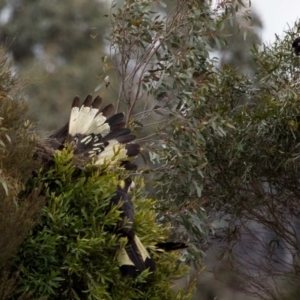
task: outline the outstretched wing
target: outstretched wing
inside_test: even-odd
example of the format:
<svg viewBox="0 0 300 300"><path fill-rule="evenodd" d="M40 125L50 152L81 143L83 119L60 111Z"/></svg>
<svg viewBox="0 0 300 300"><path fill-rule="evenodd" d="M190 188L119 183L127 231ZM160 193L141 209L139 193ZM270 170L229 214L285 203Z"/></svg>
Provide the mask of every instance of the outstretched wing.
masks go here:
<svg viewBox="0 0 300 300"><path fill-rule="evenodd" d="M124 117L124 113L117 113L111 116L114 108L114 104L110 104L101 109L102 99L99 95L93 100L92 95L88 95L80 107L80 100L78 96L75 97L72 106L69 122L56 132L50 136L50 144L53 149L62 149L68 142L74 145L74 154L85 157L95 157L95 164L103 164L107 162L111 164L120 163L127 169L134 169L135 165L126 160L126 158L136 156L140 151L140 145L131 142L135 140L136 136L131 134L131 130L125 127Z"/></svg>

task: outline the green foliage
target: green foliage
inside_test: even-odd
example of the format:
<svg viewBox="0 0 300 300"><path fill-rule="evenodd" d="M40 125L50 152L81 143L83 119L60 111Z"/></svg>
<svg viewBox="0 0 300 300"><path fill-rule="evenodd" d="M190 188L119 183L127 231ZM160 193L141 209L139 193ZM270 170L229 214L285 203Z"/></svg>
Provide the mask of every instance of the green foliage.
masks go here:
<svg viewBox="0 0 300 300"><path fill-rule="evenodd" d="M80 172L74 167L73 156L68 149L55 154L55 166L47 172L39 175L37 182L43 182L47 188L46 197L46 205L42 210L41 221L30 233L21 247L19 253L14 262L15 267L20 270L19 283L11 299L30 291L33 298L48 297L47 299L189 299L192 287L185 293L173 291L171 287L173 280L182 277L187 271L186 267L177 264L178 254L156 253L152 251L157 263L157 271L149 276L146 271L136 279L122 277L116 258L116 253L120 245L124 246L127 241L110 232L120 218L120 212L116 206L108 210L111 197L115 194L119 178L127 176L122 169L114 168L97 168L90 166ZM153 208L155 202L145 199L138 190L133 199L136 217L134 227L144 244L154 250L154 244L167 238L169 230L155 225L155 212Z"/></svg>
<svg viewBox="0 0 300 300"><path fill-rule="evenodd" d="M255 3L254 6L254 10L250 10L249 19L245 21L245 16L238 11L234 18L227 20L221 24L222 29L221 33L225 39L226 44L218 47L217 43L213 43L213 47L217 47L216 50L219 51L221 65L227 64L236 69L238 73L245 74L249 77L255 73L256 65L251 52L253 45L261 44L261 40L260 38L263 27L262 21L255 10Z"/></svg>
<svg viewBox="0 0 300 300"><path fill-rule="evenodd" d="M194 102L188 105L182 120L172 123L171 127L173 131L166 139L163 159L167 161L168 174L162 179L167 188L166 196L171 200L175 199L180 192L185 201L184 210L198 211L200 205L209 212L208 226L216 232L214 239L221 245L222 261L229 259L236 273L245 279L248 284L242 285L241 289L261 299L290 299L287 287L297 289L299 276L299 263L296 253L299 253L299 142L300 138L299 123L299 58L292 55L291 46L294 38L298 36L299 24L297 25L281 39L277 36L273 45L264 45L262 49L253 48L252 54L256 67L255 74L249 78L240 75L238 71L226 66L209 74L194 95ZM203 187L200 196L194 184L195 179ZM187 227L194 228L197 221L192 220Z"/></svg>
<svg viewBox="0 0 300 300"><path fill-rule="evenodd" d="M182 239L186 238L192 243L188 253L196 257L204 247L203 242L209 230L219 229L216 237L226 244L228 256L238 239L245 231L255 237L250 225L258 224L276 237L263 243L264 251L263 263L256 264L252 261L251 270L255 269L270 277L273 284L277 284L276 272L272 273L272 268L280 259L274 246L278 242L293 257L298 252L298 230L299 193L298 188L299 108L299 59L291 54L291 45L299 30L298 25L281 40L277 37L273 46L263 45L261 50L254 45L247 61L252 61L255 67L248 73L243 71L238 58L218 70L217 61L208 56L210 45L218 46L221 50L228 40L225 36L230 23L234 31L244 8L242 1L221 1L222 10L213 10L202 1L180 2L166 18L152 11L151 1L127 1L122 8L116 9L111 40L113 49L118 55L115 64L122 81L118 100L127 103L130 114L139 102L144 104L145 111L132 114L138 127L152 112L161 115L159 130L160 140L147 145L151 149L150 158L158 163L155 173L161 198L159 202L159 220L171 222L174 227L183 229L175 233ZM249 265L238 262L236 269L251 285L248 291L254 286L259 297L275 297L274 289L261 280L255 272L251 274ZM218 222L207 216L205 210L221 219L230 216L230 220L224 228L217 227ZM288 270L297 274L298 264L289 261L282 263ZM289 278L290 274L280 269L281 276ZM245 11L244 20L249 21L249 15ZM134 59L137 63L131 70L131 63ZM251 262L249 256L244 262ZM257 243L260 236L256 235Z"/></svg>
<svg viewBox="0 0 300 300"><path fill-rule="evenodd" d="M40 209L43 204L43 197L39 196L39 190L37 189L26 195L20 200L18 196L23 189L28 177L32 176L31 172L36 168L37 162L33 161L32 157L36 140L32 132L33 126L27 119L27 105L24 100L16 95L22 85L12 74L11 66L6 60L3 48L0 51L0 241L0 298L5 299L8 294L12 291L19 274L15 273L9 276L8 271L12 259L28 232L35 224L38 219Z"/></svg>
<svg viewBox="0 0 300 300"><path fill-rule="evenodd" d="M137 210L134 226L144 243L151 249L157 240L164 240L171 232L155 225L154 216L168 226L181 229L174 234L180 239L190 241L189 258L201 255L208 232L212 227L204 209L217 209L238 215L242 210L236 205L241 203L235 187L245 188L240 179L248 180L253 167L243 163L245 158L261 163L257 156L248 155L253 143L260 146L269 133L261 121L260 128L252 122L254 116L261 120L260 109L270 111L268 122L274 126L271 107L262 106L253 114L251 107L239 108L243 104L257 105L257 96L262 102L280 94L277 89L274 96L276 81L290 78L282 73L274 80L268 77L283 61L284 56L269 54L260 56L258 51L254 58L260 72L253 80L237 75L235 71L225 66L222 71L216 70L217 60L210 57L209 50L226 46L228 28L226 24L234 25L240 10L244 6L242 1L218 1L220 5L213 9L208 1L195 0L191 1L178 1L174 9L166 16L158 10L165 7L163 1L125 1L123 5L115 1L112 10L111 58L103 59L105 76L110 74L110 68L115 68L120 85L117 101L117 109L124 103L127 109L128 121L137 127L147 127L145 120L151 117L150 123L160 123L159 140L147 145L152 159L160 162L155 172L160 200L154 203L138 195L134 196ZM80 174L75 170L68 153L57 155L55 168L42 175L37 182L48 183L47 206L43 208L42 220L23 244L15 264L15 270L21 272L17 289L13 290L14 298L20 295L39 297L48 295L50 299L74 298L109 299L184 299L190 295L179 290L176 296L170 288L170 283L177 271L174 261L179 258L175 255L153 253L158 263L158 271L149 277L145 273L135 281L120 276L115 260L116 244L125 242L108 233L103 221L113 224L118 220L118 213L115 209L106 214L109 197L114 194L119 176L126 176L119 170L112 171L88 169ZM2 26L1 34L13 36L19 31L22 38L12 45L16 58L22 67L32 68L32 56L39 57L38 68L51 74L50 85L42 83L31 89L33 95L39 99L53 98L56 106L50 106L50 111L45 109L45 102L39 102L43 107L32 105L40 113L47 111L50 123L56 122L55 111L67 110L67 106L61 99L70 95L66 88L76 84L79 92L94 87L93 81L99 48L95 53L93 40L87 39L88 27L95 26L100 15L98 2L91 2L86 10L84 1L65 4L25 1L20 7L7 3L12 7L14 18ZM281 128L283 132L292 125L296 127L298 123L292 118ZM262 128L262 139L256 142L254 132ZM258 86L269 87L261 94L255 92ZM239 16L239 20L249 19L246 11ZM248 123L253 131L248 137ZM36 13L36 20L27 16ZM53 41L53 37L60 41L59 45ZM46 117L42 116L42 122L47 122ZM29 28L21 31L15 28ZM73 65L66 68L69 61ZM178 276L184 272L180 268Z"/></svg>
<svg viewBox="0 0 300 300"><path fill-rule="evenodd" d="M118 95L118 108L124 101L128 112L128 123L131 116L137 129L142 127L144 133L148 128L149 138L145 137L151 160L159 165L152 174L157 180L158 187L156 191L160 198L158 219L164 222L171 222L175 228L185 228L176 233L177 239L190 241L189 258L201 257L203 243L199 244L199 238L205 241L209 228L205 214L201 207L207 160L205 153L206 138L214 135L225 136L225 128L232 125L221 117L219 112L214 109L217 94L209 94L209 100L205 99L209 93L216 92L220 83L213 76L218 61L210 56L211 45L220 48L226 45L226 31L224 25L237 19L237 14L241 12L239 19L250 20L247 11L242 12L245 6L241 1L222 1L216 7L212 7L210 1L192 0L194 1L178 1L166 16L159 10L165 7L162 1L155 3L151 1L125 1L123 6L113 1L111 45L111 61L104 59L106 70L113 66L121 82ZM153 143L152 137L158 129L158 133ZM237 32L240 28L233 27Z"/></svg>
<svg viewBox="0 0 300 300"><path fill-rule="evenodd" d="M266 47L263 51L253 50L253 56L258 67L253 81L237 75L231 70L225 70L219 74L225 86L217 93L221 98L223 107L222 118L228 118L233 127L226 130L226 138L213 137L206 145L206 151L212 173L211 179L215 190L216 199L223 201L220 195L224 197L224 203L233 203L240 193L239 189L243 186L261 180L270 184L275 184L277 190L282 192L292 187L286 183L296 175L299 168L298 163L297 148L299 137L298 117L299 113L299 94L297 80L299 64L298 58L291 56L289 51L292 40L292 34L288 34L281 42L278 38L273 47ZM262 205L261 198L254 195L253 202L248 200L248 205ZM238 105L242 97L247 105ZM223 190L217 190L221 183ZM248 189L244 189L244 197ZM235 82L234 86L228 83ZM231 101L237 99L236 103Z"/></svg>

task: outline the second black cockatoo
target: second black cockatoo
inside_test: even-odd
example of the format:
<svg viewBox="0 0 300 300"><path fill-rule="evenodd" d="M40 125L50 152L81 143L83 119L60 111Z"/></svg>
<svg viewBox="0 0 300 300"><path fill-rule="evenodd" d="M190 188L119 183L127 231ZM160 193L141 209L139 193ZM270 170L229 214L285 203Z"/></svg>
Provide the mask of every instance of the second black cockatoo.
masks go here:
<svg viewBox="0 0 300 300"><path fill-rule="evenodd" d="M117 191L116 195L111 199L111 205L120 205L120 201L122 202L121 207L121 216L120 220L117 225L115 231L122 237L127 237L127 243L125 248L119 250L117 257L122 275L128 275L132 277L135 277L148 268L152 273L155 269L155 263L151 257L149 253L135 233L132 227L134 219L134 207L130 197L127 193L134 187L134 183L129 177L125 180L120 181Z"/></svg>
<svg viewBox="0 0 300 300"><path fill-rule="evenodd" d="M121 207L121 218L116 227L115 230L120 236L128 238L126 246L118 251L117 257L120 267L121 273L128 276L135 277L145 270L147 269L152 273L156 268L154 260L151 258L149 253L133 230L132 226L134 219L134 207L130 197L128 194L134 187L134 183L130 177L125 180L120 181L116 195L111 200L111 205L120 205L120 201L122 202ZM155 245L157 251L172 251L187 248L186 243L176 242L160 242Z"/></svg>
<svg viewBox="0 0 300 300"><path fill-rule="evenodd" d="M297 38L296 38L292 44L292 49L293 47L294 52L296 55L300 55L300 37L299 37Z"/></svg>

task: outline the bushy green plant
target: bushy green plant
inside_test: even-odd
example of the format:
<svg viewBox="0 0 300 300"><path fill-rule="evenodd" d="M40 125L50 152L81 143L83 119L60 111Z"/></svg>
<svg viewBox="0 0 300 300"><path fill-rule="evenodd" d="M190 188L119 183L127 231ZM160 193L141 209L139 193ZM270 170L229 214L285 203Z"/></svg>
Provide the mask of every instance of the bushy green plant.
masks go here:
<svg viewBox="0 0 300 300"><path fill-rule="evenodd" d="M178 264L178 254L162 253L155 253L155 243L167 238L169 230L156 225L155 218L154 201L147 199L141 195L140 188L133 197L136 210L134 228L146 247L150 250L157 263L157 269L153 274L143 273L135 279L124 277L120 273L116 255L120 245L124 247L127 239L119 237L111 231L119 219L120 212L117 206L110 208L109 204L111 198L115 193L119 179L128 176L121 168L107 166L99 169L91 165L80 171L75 167L72 154L69 149L55 154L55 164L49 171L40 173L36 180L38 186L42 183L46 190L46 204L42 211L41 221L30 233L21 247L19 253L14 262L16 268L20 270L18 286L11 299L17 299L20 295L30 292L30 297L37 298L45 297L49 299L190 299L191 287L185 294L180 290L176 292L171 289L172 281L183 276L187 272L187 267Z"/></svg>
<svg viewBox="0 0 300 300"><path fill-rule="evenodd" d="M35 224L38 218L39 211L44 202L37 189L29 193L20 200L18 196L33 171L37 166L37 161L32 160L36 139L32 132L33 126L27 118L27 105L23 98L17 95L22 83L13 76L10 63L7 60L4 54L4 49L0 49L0 242L0 298L4 300L13 288L18 276L16 273L8 275L8 271L12 257L17 252L20 245L28 232Z"/></svg>
<svg viewBox="0 0 300 300"><path fill-rule="evenodd" d="M233 267L234 271L244 279L244 284L239 285L242 290L260 299L292 299L287 290L291 288L297 290L299 279L299 262L297 253L299 253L299 142L300 138L299 115L299 57L292 55L291 48L292 42L299 34L299 23L282 38L277 37L272 45L263 45L262 49L252 48L252 55L256 65L255 77L242 76L235 70L227 66L210 74L207 86L198 92L198 105L187 113L188 120L174 123L169 127L175 134L169 136L172 147L167 155L170 171L179 170L177 179L181 177L193 180L193 176L200 169L203 175L203 189L201 198L194 205L201 204L209 212L210 220L209 224L216 234L212 239L219 247L223 264ZM197 168L197 164L187 172L182 172L185 167L188 154L193 154L193 145L198 145L202 155ZM193 127L187 127L188 122L194 119L198 120ZM195 156L191 155L190 162L196 162ZM188 207L194 209L191 201Z"/></svg>

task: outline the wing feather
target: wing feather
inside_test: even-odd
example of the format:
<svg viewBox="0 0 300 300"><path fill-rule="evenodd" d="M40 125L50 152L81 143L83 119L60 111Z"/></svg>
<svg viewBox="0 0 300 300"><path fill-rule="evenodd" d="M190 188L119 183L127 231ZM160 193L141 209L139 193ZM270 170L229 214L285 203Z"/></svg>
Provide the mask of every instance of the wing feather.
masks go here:
<svg viewBox="0 0 300 300"><path fill-rule="evenodd" d="M74 97L70 115L69 122L51 136L49 140L50 147L55 150L63 149L66 143L73 143L74 147L74 154L86 157L95 157L95 164L101 164L108 162L114 164L118 163L125 167L128 166L131 170L136 169L135 165L129 162L127 158L137 155L140 151L140 145L130 143L135 140L136 136L132 134L130 129L125 127L126 125L124 121L125 117L122 112L111 115L114 109L114 105L110 104L101 109L102 99L99 95L93 100L93 96L89 94L85 99L81 106L79 96Z"/></svg>

